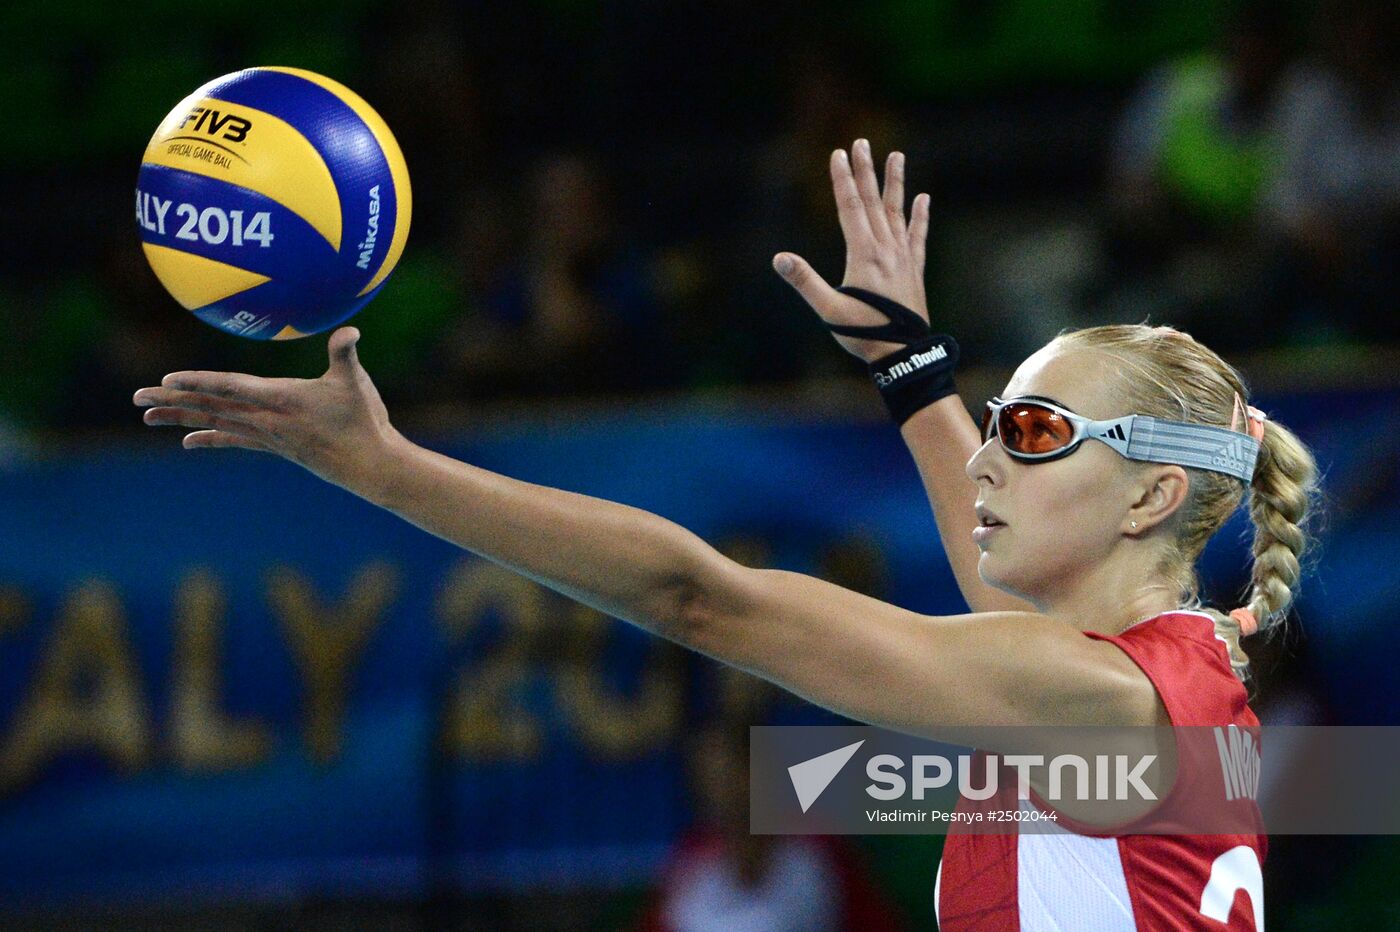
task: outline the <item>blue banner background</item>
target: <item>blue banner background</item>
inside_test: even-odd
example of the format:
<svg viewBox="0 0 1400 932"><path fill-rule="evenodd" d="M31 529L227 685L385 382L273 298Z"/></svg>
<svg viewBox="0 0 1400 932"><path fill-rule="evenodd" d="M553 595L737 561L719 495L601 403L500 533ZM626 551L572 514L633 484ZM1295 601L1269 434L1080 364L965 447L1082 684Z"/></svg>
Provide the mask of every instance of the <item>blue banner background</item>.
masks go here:
<svg viewBox="0 0 1400 932"><path fill-rule="evenodd" d="M533 722L543 736L537 754L498 760L454 754L439 740L451 695L510 641L510 605L487 606L460 638L443 622L443 593L474 559L284 462L241 452L182 452L171 433L142 444L81 452L7 468L0 484L0 585L11 593L9 620L0 622L0 747L7 747L68 600L86 581L104 581L118 598L151 728L146 764L123 774L90 750L63 752L0 797L0 900L11 904L115 896L419 893L439 882L465 889L629 885L648 877L690 814L681 747L690 713L628 753L607 756L582 739L561 698L558 653L580 631L562 600L544 601L542 633L518 640L525 651L504 694L512 715ZM838 542L865 539L877 547L890 600L930 614L963 611L913 466L895 430L885 424L807 421L678 407L495 428L433 446L486 468L651 509L713 541L760 540L771 564L811 572ZM1351 721L1395 721L1395 698L1381 693L1397 656L1382 610L1400 605L1393 494L1389 505L1343 516L1305 590L1304 621L1335 707L1357 710ZM318 763L304 738L306 682L269 600L269 573L286 566L306 579L323 605L335 605L365 567L385 563L396 578L392 599L350 674L339 751ZM254 764L214 773L185 773L170 752L174 591L194 568L213 575L227 599L220 629L219 706L235 720L260 722L271 739L266 755ZM1378 447L1373 425L1393 422L1400 394L1271 398L1262 405L1314 444L1335 499L1369 479L1392 452ZM594 672L626 701L668 648L624 624L609 622ZM1244 582L1246 521L1241 513L1206 552L1206 576L1218 586ZM688 711L703 703L706 666L688 658ZM830 716L797 705L788 720L831 721Z"/></svg>

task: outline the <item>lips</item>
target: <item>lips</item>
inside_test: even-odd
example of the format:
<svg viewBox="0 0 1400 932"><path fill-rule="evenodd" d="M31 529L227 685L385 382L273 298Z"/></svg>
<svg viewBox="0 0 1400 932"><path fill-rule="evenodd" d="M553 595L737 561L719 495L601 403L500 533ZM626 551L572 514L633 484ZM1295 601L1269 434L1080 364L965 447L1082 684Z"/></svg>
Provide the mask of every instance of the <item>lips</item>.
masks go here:
<svg viewBox="0 0 1400 932"><path fill-rule="evenodd" d="M975 507L979 525L973 529L971 536L974 543L980 545L1001 528L1007 526L997 515L979 501Z"/></svg>
<svg viewBox="0 0 1400 932"><path fill-rule="evenodd" d="M980 526L985 527L1002 526L1006 524L993 512L979 501L975 507Z"/></svg>

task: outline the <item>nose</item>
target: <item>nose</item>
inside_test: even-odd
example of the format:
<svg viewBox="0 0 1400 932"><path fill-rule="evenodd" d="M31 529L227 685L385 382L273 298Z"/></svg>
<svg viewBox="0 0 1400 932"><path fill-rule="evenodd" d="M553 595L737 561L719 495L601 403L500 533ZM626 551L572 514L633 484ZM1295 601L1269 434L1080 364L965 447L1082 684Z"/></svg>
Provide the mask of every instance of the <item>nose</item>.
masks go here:
<svg viewBox="0 0 1400 932"><path fill-rule="evenodd" d="M972 481L979 483L985 479L993 488L1000 484L1004 478L1004 463L1001 463L1000 444L994 435L986 441L969 459L965 467L965 472Z"/></svg>

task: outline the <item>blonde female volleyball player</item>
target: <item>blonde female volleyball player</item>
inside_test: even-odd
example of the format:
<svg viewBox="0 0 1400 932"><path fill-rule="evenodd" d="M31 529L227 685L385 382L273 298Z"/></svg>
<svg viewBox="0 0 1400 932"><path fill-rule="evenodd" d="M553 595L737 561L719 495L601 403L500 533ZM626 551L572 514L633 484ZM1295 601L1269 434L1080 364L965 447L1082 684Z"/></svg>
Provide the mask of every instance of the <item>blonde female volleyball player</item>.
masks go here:
<svg viewBox="0 0 1400 932"><path fill-rule="evenodd" d="M357 330L342 327L329 338L330 369L316 380L267 379L232 373L176 372L134 394L148 424L191 427L187 448L239 447L279 454L429 531L616 617L754 673L853 719L927 736L953 725L1257 725L1242 685L1242 635L1280 623L1297 581L1313 461L1294 435L1243 404L1246 391L1236 371L1188 336L1166 328L1112 327L1065 334L1026 360L988 411L980 433L951 387L957 345L928 328L922 277L929 198L916 198L908 227L903 217L902 157L891 155L882 197L866 142L832 155L832 179L848 252L845 291L831 288L797 257L780 253L774 263L856 355L873 361L872 372L919 463L950 558L972 614L925 617L804 575L739 566L672 522L630 507L511 479L418 447L399 435L356 353ZM1258 928L1263 922L1258 880L1264 837L1066 834L951 837L940 870L938 905L944 929ZM1247 487L1255 529L1253 585L1246 607L1227 615L1198 608L1193 564L1206 541L1240 503Z"/></svg>

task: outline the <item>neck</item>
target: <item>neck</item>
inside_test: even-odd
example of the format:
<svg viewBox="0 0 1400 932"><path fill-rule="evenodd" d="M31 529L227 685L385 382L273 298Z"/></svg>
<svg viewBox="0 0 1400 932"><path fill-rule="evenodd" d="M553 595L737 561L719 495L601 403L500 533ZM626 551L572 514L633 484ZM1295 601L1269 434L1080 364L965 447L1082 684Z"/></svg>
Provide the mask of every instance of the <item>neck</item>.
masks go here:
<svg viewBox="0 0 1400 932"><path fill-rule="evenodd" d="M1143 571L1141 555L1127 552L1138 548L1120 548L1119 559L1111 559L1069 586L1059 586L1055 594L1033 602L1043 614L1064 621L1082 631L1116 635L1137 622L1179 607L1179 601L1174 587L1155 574Z"/></svg>

